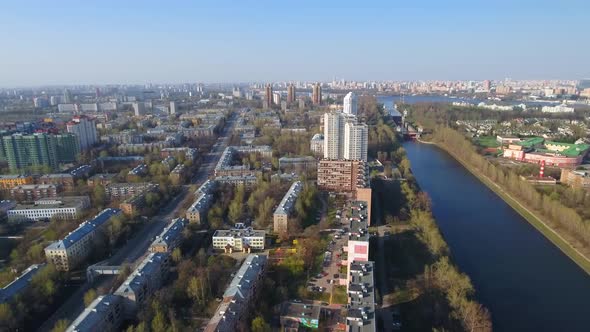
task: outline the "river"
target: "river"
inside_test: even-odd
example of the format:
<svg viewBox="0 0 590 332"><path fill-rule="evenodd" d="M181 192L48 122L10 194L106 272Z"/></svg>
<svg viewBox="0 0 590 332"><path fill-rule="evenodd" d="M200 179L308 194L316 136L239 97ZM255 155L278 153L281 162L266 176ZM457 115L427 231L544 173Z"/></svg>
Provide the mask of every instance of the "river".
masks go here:
<svg viewBox="0 0 590 332"><path fill-rule="evenodd" d="M413 172L421 188L429 194L432 200L434 216L451 250L452 257L462 271L469 275L476 289L478 300L491 310L495 331L590 331L590 277L499 197L482 183L447 153L433 145L408 142L403 145L411 162Z"/></svg>

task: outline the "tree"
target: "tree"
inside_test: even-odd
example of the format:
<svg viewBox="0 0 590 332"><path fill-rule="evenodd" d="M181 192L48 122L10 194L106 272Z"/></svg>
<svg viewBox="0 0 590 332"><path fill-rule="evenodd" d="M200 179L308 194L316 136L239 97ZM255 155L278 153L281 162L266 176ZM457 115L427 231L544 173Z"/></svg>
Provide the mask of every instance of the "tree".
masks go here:
<svg viewBox="0 0 590 332"><path fill-rule="evenodd" d="M51 331L52 332L65 332L68 327L70 323L69 320L65 319L60 319L62 320L58 320Z"/></svg>
<svg viewBox="0 0 590 332"><path fill-rule="evenodd" d="M265 321L263 317L259 316L258 316L252 320L251 327L251 331L254 332L270 332L271 330L270 325Z"/></svg>
<svg viewBox="0 0 590 332"><path fill-rule="evenodd" d="M87 307L96 299L98 295L95 289L90 289L85 293L83 298L84 302L84 305Z"/></svg>
<svg viewBox="0 0 590 332"><path fill-rule="evenodd" d="M182 259L182 254L181 249L177 247L177 248L174 249L172 253L172 259L177 265Z"/></svg>
<svg viewBox="0 0 590 332"><path fill-rule="evenodd" d="M93 192L92 196L95 207L96 206L101 209L105 206L107 199L107 197L105 189L101 184L95 186Z"/></svg>

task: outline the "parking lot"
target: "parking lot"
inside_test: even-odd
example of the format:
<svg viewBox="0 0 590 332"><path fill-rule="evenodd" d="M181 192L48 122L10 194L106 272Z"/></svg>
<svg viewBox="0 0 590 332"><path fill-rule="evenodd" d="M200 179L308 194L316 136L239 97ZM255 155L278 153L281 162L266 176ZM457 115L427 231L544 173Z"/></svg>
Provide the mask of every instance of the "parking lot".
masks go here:
<svg viewBox="0 0 590 332"><path fill-rule="evenodd" d="M338 215L340 220L341 230L334 230L329 233L330 242L324 256L322 271L318 274L312 277L308 284L308 290L316 292L326 293L330 294L333 290L333 286L339 284L339 279L341 278L345 279L347 277L340 274L340 264L343 252L343 247L347 244L348 238L346 234L348 223L342 215Z"/></svg>

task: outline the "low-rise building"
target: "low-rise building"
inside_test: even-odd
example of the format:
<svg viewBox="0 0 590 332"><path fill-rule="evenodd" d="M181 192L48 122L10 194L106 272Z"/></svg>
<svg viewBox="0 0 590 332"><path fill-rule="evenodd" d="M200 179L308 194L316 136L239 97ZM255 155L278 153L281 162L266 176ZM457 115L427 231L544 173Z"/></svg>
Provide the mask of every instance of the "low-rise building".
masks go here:
<svg viewBox="0 0 590 332"><path fill-rule="evenodd" d="M105 186L105 192L109 200L123 200L134 196L142 192L156 189L158 185L145 182L140 183L112 183Z"/></svg>
<svg viewBox="0 0 590 332"><path fill-rule="evenodd" d="M265 231L261 230L254 230L250 227L246 228L236 228L229 230L218 230L213 234L212 245L215 250L223 250L227 253L238 252L240 251L249 253L253 250L264 250L265 242Z"/></svg>
<svg viewBox="0 0 590 332"><path fill-rule="evenodd" d="M14 297L22 292L29 286L34 275L39 272L41 268L45 267L45 264L33 264L23 271L20 276L13 281L7 285L0 289L0 304L10 302Z"/></svg>
<svg viewBox="0 0 590 332"><path fill-rule="evenodd" d="M160 288L169 271L169 253L158 252L149 254L113 294L123 298L123 310L125 318L134 318L138 310L152 294Z"/></svg>
<svg viewBox="0 0 590 332"><path fill-rule="evenodd" d="M258 180L258 175L261 172L257 172L256 175L231 176L219 176L215 178L215 181L219 183L232 185L233 186L237 186L242 185L246 187L248 187L252 186L256 184Z"/></svg>
<svg viewBox="0 0 590 332"><path fill-rule="evenodd" d="M186 217L191 223L195 223L199 224L205 221L207 214L210 207L213 203L214 197L212 194L200 194L197 198L193 204L188 208L186 213Z"/></svg>
<svg viewBox="0 0 590 332"><path fill-rule="evenodd" d="M353 261L349 268L349 282L347 286L347 290L349 302L346 318L347 331L372 332L376 331L376 317L375 304L374 281L374 266L373 262L367 261Z"/></svg>
<svg viewBox="0 0 590 332"><path fill-rule="evenodd" d="M283 198L278 206L275 210L273 216L273 229L275 233L280 234L288 234L289 230L289 226L290 220L293 216L294 209L296 200L303 189L303 184L301 181L297 181L292 184L290 188Z"/></svg>
<svg viewBox="0 0 590 332"><path fill-rule="evenodd" d="M57 173L59 174L47 174L43 175L38 179L37 183L44 185L53 185L57 186L59 190L72 191L75 187L74 175L68 174L63 174Z"/></svg>
<svg viewBox="0 0 590 332"><path fill-rule="evenodd" d="M22 201L29 202L45 198L53 198L57 197L57 187L52 184L30 184L26 185L20 185L15 187L10 190L10 195L12 199L22 202Z"/></svg>
<svg viewBox="0 0 590 332"><path fill-rule="evenodd" d="M110 294L97 297L66 329L66 332L96 332L117 331L123 319L122 310L123 312L122 299L120 296Z"/></svg>
<svg viewBox="0 0 590 332"><path fill-rule="evenodd" d="M590 172L587 170L578 170L562 169L560 179L561 183L563 183L573 187L590 188Z"/></svg>
<svg viewBox="0 0 590 332"><path fill-rule="evenodd" d="M31 184L33 183L33 179L31 176L19 175L0 175L0 190L9 190L14 187L20 185L24 185Z"/></svg>
<svg viewBox="0 0 590 332"><path fill-rule="evenodd" d="M324 135L319 133L313 136L310 142L310 149L313 154L317 156L323 156L324 154Z"/></svg>
<svg viewBox="0 0 590 332"><path fill-rule="evenodd" d="M110 184L115 182L117 174L102 173L100 174L96 174L87 179L87 185L90 187L94 187L98 185L105 187Z"/></svg>
<svg viewBox="0 0 590 332"><path fill-rule="evenodd" d="M150 252L171 252L175 248L179 246L182 240L182 232L186 224L187 220L183 218L176 218L171 221L165 228L156 238L152 243L149 249Z"/></svg>
<svg viewBox="0 0 590 332"><path fill-rule="evenodd" d="M313 157L309 156L302 157L283 157L279 158L279 169L284 172L300 172L310 170L315 170L318 164L317 160Z"/></svg>
<svg viewBox="0 0 590 332"><path fill-rule="evenodd" d="M224 293L222 300L215 313L205 328L204 332L229 332L245 330L249 330L249 317L255 304L261 282L263 278L267 262L267 255L250 254L244 261Z"/></svg>
<svg viewBox="0 0 590 332"><path fill-rule="evenodd" d="M283 332L297 332L301 329L305 330L310 329L314 330L318 329L319 325L321 306L311 302L286 302L281 305L281 312L280 321Z"/></svg>
<svg viewBox="0 0 590 332"><path fill-rule="evenodd" d="M88 196L68 196L66 197L42 199L35 201L31 204L19 204L15 207L7 211L7 215L10 220L17 221L26 221L49 220L53 218L64 220L72 220L77 218L91 205Z"/></svg>
<svg viewBox="0 0 590 332"><path fill-rule="evenodd" d="M69 271L76 267L85 260L93 249L93 240L98 230L105 226L112 218L121 214L121 210L117 209L107 208L92 219L81 223L78 228L71 232L61 240L54 242L45 248L45 255L48 261L54 264L57 270L64 271Z"/></svg>

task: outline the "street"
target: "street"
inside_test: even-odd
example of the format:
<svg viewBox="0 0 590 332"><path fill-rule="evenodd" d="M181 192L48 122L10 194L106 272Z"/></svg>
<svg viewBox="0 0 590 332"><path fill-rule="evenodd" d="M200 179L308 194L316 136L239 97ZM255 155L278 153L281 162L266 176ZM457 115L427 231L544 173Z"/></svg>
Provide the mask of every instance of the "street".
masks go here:
<svg viewBox="0 0 590 332"><path fill-rule="evenodd" d="M221 156L221 152L227 147L235 122L232 117L227 122L211 152L205 154L202 159L202 163L198 170L192 178L189 185L185 185L181 187L181 192L173 198L147 223L114 255L106 260L104 264L111 265L120 265L124 263L129 263L133 268L145 256L153 238L159 234L173 217L178 216L183 202L189 194L194 194L187 189L193 184L201 185L212 174L215 166ZM54 314L39 327L38 331L50 331L58 320L65 319L72 321L84 310L83 296L91 288L109 287L108 286L112 278L104 277L106 278L99 278L99 282L92 285L86 282L79 287L54 313Z"/></svg>

